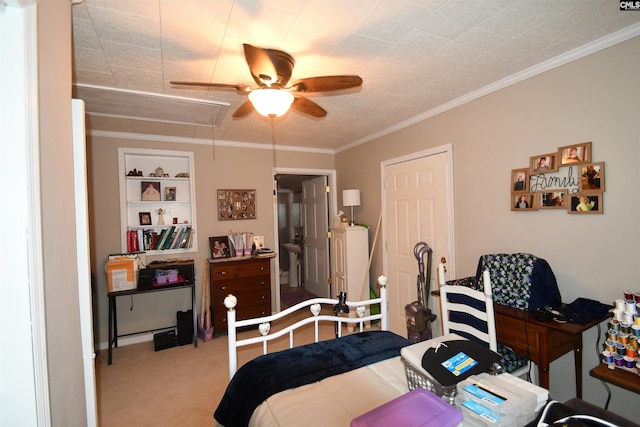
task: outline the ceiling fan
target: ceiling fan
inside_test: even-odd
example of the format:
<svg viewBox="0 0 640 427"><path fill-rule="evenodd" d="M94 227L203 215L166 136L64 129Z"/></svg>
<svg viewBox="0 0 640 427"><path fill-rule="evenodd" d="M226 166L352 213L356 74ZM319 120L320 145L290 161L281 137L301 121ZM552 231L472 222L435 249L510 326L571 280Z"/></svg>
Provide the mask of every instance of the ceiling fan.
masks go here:
<svg viewBox="0 0 640 427"><path fill-rule="evenodd" d="M232 118L238 118L246 116L254 111L272 119L286 113L290 106L301 113L320 118L326 116L327 111L301 94L308 93L330 92L360 87L363 79L355 75L321 76L300 79L287 86L294 67L294 60L292 56L282 50L260 48L244 43L244 54L252 76L259 87L253 88L248 86L219 83L176 81L170 81L171 85L204 87L222 90L234 90L240 94L245 94L249 95L249 100L244 103L233 113Z"/></svg>

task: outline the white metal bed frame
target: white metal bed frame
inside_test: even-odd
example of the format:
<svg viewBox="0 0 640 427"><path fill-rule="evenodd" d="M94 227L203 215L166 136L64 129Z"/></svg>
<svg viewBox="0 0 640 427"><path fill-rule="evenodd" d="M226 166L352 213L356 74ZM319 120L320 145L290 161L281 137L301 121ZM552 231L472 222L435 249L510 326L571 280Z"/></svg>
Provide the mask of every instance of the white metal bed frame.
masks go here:
<svg viewBox="0 0 640 427"><path fill-rule="evenodd" d="M300 327L310 323L315 323L315 342L319 341L318 325L320 321L329 321L337 323L338 338L342 335L342 324L359 324L360 333L364 330L364 323L376 320L381 320L381 330L388 330L387 290L386 288L387 280L386 276L382 275L377 278L380 286L380 297L363 301L345 302L350 309L355 307L358 317L342 317L335 315L320 315L322 304L333 306L338 303L338 299L322 298L317 298L304 301L273 315L236 321L236 312L237 298L230 294L223 300L227 311L229 366L230 379L232 378L237 370L237 348L262 342L263 346L263 354L267 354L267 343L289 333L289 348L293 348L293 332ZM274 333L269 335L271 322L282 318L304 307L309 307L312 316L299 321ZM237 329L242 328L257 325L261 336L239 340L237 338ZM365 316L366 306L370 307L378 303L381 309L379 314Z"/></svg>

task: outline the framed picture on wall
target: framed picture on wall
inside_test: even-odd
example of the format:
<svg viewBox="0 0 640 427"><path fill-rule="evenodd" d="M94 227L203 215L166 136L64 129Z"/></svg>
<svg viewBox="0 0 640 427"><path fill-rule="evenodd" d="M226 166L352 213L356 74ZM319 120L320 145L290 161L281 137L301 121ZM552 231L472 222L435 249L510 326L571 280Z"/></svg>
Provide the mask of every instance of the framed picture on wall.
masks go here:
<svg viewBox="0 0 640 427"><path fill-rule="evenodd" d="M570 195L570 203L567 204L568 213L573 214L602 214L603 210L603 200L602 193L579 193Z"/></svg>
<svg viewBox="0 0 640 427"><path fill-rule="evenodd" d="M557 159L558 153L550 153L531 157L530 162L531 174L542 174L546 173L555 172L558 170L558 166Z"/></svg>
<svg viewBox="0 0 640 427"><path fill-rule="evenodd" d="M537 202L535 197L535 193L513 193L511 196L511 211L528 211L537 210Z"/></svg>
<svg viewBox="0 0 640 427"><path fill-rule="evenodd" d="M256 219L256 189L219 189L217 192L217 198L218 220L233 220Z"/></svg>
<svg viewBox="0 0 640 427"><path fill-rule="evenodd" d="M587 163L591 161L591 142L582 142L584 143L577 144L561 147L559 149L558 155L560 159L561 165L570 165L583 163Z"/></svg>
<svg viewBox="0 0 640 427"><path fill-rule="evenodd" d="M605 192L605 179L604 162L598 162L596 163L592 163L582 164L578 166L579 176L580 176L579 183L579 191L582 192L592 191L597 192Z"/></svg>
<svg viewBox="0 0 640 427"><path fill-rule="evenodd" d="M529 191L529 169L525 168L520 169L516 169L512 170L511 185L511 191L520 193Z"/></svg>
<svg viewBox="0 0 640 427"><path fill-rule="evenodd" d="M176 187L170 186L172 187L165 187L164 192L164 200L167 201L176 201L176 197L177 193Z"/></svg>
<svg viewBox="0 0 640 427"><path fill-rule="evenodd" d="M566 199L566 195L568 194L567 190L553 190L549 191L545 191L536 193L540 199L537 200L539 209L566 209L565 203Z"/></svg>

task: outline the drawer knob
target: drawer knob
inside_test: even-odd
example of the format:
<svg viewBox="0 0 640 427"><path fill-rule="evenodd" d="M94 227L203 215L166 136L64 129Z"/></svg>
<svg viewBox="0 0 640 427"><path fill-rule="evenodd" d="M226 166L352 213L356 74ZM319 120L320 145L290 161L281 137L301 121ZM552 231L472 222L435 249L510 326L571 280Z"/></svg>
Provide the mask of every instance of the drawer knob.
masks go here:
<svg viewBox="0 0 640 427"><path fill-rule="evenodd" d="M222 288L222 290L226 290L226 286L222 286L221 290Z"/></svg>
<svg viewBox="0 0 640 427"><path fill-rule="evenodd" d="M226 275L226 271L222 271L221 270L220 275Z"/></svg>

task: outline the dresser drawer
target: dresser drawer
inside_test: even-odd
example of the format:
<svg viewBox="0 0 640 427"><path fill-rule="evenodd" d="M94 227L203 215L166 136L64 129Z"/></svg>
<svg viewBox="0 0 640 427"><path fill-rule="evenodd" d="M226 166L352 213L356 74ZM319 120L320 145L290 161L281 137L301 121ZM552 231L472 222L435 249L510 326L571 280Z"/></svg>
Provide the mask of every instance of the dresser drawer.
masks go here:
<svg viewBox="0 0 640 427"><path fill-rule="evenodd" d="M258 276L270 276L270 264L261 260L256 261L246 262L231 262L227 264L212 265L210 274L212 281L228 280L232 280L240 278Z"/></svg>
<svg viewBox="0 0 640 427"><path fill-rule="evenodd" d="M239 293L252 290L263 289L270 290L270 279L269 275L264 277L259 277L241 278L229 280L219 280L211 283L211 295L221 295L225 296L228 294L233 294L237 296Z"/></svg>

